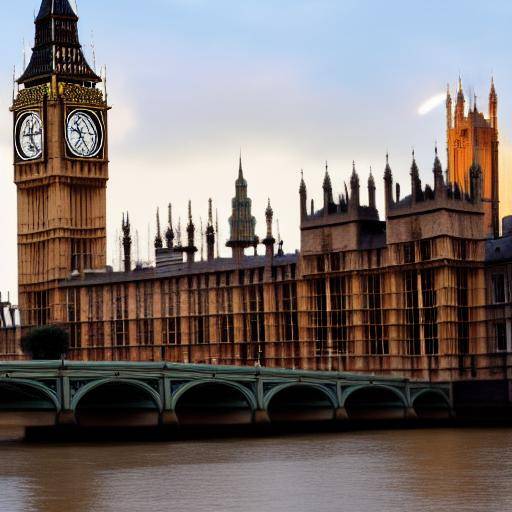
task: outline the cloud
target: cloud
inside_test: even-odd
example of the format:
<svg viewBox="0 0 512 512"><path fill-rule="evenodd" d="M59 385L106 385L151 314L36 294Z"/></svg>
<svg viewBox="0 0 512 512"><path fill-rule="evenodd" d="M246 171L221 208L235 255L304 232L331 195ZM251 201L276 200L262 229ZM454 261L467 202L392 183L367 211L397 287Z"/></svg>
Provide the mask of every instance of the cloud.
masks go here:
<svg viewBox="0 0 512 512"><path fill-rule="evenodd" d="M433 96L420 105L418 109L418 115L423 116L429 113L441 105L444 101L446 97L445 93L440 93Z"/></svg>

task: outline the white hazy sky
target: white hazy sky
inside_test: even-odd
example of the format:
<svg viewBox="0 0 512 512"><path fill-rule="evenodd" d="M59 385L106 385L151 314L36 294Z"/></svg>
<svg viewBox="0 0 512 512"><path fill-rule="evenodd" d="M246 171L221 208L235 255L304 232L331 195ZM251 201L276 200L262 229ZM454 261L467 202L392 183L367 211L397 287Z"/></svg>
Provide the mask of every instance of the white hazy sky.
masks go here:
<svg viewBox="0 0 512 512"><path fill-rule="evenodd" d="M486 112L490 77L493 72L500 100L503 187L508 195L502 207L510 212L509 145L512 123L512 73L510 62L510 27L512 4L508 0L468 1L463 4L443 1L309 0L143 0L80 0L79 5L81 39L88 57L93 30L98 66L107 64L109 77L111 164L108 196L109 264L115 257L115 237L123 210L129 210L135 228L139 231L141 256L146 257L148 223L153 237L155 209L173 203L176 216L186 217L186 202L191 198L197 227L207 213L207 200L210 195L219 211L222 245L228 235L227 221L241 147L259 234L264 235L264 208L270 196L288 252L299 248L298 189L301 167L304 171L309 194L320 200L325 161L328 160L334 187L341 192L353 159L364 182L372 165L381 197L385 151L390 150L391 165L405 193L408 189L411 148L415 148L423 180L430 183L435 140L443 149L445 141L444 108L433 99L431 111L420 116L418 110L422 104L445 90L447 81L454 85L460 72L466 89L478 93L480 107ZM29 47L33 39L33 11L39 8L38 0L24 0L3 11L3 28L0 39L0 201L3 222L0 243L0 291L16 293L16 192L12 180L11 116L8 110L11 99L12 65L22 66L22 40Z"/></svg>

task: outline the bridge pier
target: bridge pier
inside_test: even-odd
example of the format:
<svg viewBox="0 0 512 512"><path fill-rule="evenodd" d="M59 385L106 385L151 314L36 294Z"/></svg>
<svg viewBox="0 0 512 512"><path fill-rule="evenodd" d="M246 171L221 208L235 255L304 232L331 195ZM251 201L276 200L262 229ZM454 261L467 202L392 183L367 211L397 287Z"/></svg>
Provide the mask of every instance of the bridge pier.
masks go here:
<svg viewBox="0 0 512 512"><path fill-rule="evenodd" d="M160 418L160 425L167 428L178 428L179 426L179 421L176 412L173 410L166 410L161 413Z"/></svg>
<svg viewBox="0 0 512 512"><path fill-rule="evenodd" d="M77 425L76 415L75 415L74 411L68 410L63 410L58 413L56 423L60 426L73 426Z"/></svg>
<svg viewBox="0 0 512 512"><path fill-rule="evenodd" d="M265 410L255 410L254 413L253 420L254 424L259 425L269 425L271 422L268 412Z"/></svg>
<svg viewBox="0 0 512 512"><path fill-rule="evenodd" d="M405 411L405 418L409 420L414 420L418 419L418 416L414 408L412 407L407 407Z"/></svg>
<svg viewBox="0 0 512 512"><path fill-rule="evenodd" d="M345 407L340 407L335 410L335 421L340 422L345 422L349 420L349 417Z"/></svg>

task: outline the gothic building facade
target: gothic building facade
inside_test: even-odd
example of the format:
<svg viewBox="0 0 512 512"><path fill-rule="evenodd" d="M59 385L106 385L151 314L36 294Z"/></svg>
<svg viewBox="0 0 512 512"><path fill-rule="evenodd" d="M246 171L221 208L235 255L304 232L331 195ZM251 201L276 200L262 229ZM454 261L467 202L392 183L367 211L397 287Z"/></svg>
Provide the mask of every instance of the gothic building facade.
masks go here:
<svg viewBox="0 0 512 512"><path fill-rule="evenodd" d="M14 102L15 176L18 192L20 306L25 330L44 323L59 323L70 331L71 358L82 360L134 360L243 365L366 372L432 380L506 379L511 343L512 221L505 218L501 238L499 234L497 95L492 83L488 119L474 106L467 111L461 87L454 113L448 93L447 118L448 169L445 173L435 151L431 185L424 186L413 154L407 195L402 195L387 156L382 183L385 193L384 218L376 210L376 179L371 173L367 183L369 205L360 204L361 179L354 164L349 184L337 197L327 167L324 175L322 204L315 207L302 178L298 198L301 238L300 252L285 254L274 238L272 205L266 208L265 255L257 255L259 240L241 160L230 221L232 258L218 258L216 234L210 201L206 238L206 258L198 258L197 235L190 204L185 244L173 220L171 207L164 227L158 213L154 267L142 268L133 261L130 215L123 215L124 271L115 272L105 264L105 216L108 161L107 99L97 86L100 80L84 59L77 37L77 18L67 1L44 1L36 21L36 43L32 60L19 82L22 87ZM4 350L2 358L22 358L18 345Z"/></svg>

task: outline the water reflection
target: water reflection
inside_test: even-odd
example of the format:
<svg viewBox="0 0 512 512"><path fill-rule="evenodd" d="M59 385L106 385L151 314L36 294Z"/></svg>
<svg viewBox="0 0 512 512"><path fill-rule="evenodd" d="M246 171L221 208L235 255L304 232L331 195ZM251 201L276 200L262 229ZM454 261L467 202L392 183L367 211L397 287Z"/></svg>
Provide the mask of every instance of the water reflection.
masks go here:
<svg viewBox="0 0 512 512"><path fill-rule="evenodd" d="M275 438L144 444L100 445L31 446L12 443L0 445L0 457L3 462L0 477L0 510L8 512L28 511L49 512L72 510L76 512L131 512L176 510L180 512L289 512L337 512L347 510L354 512L440 512L487 512L512 510L512 431L503 429L448 430L433 430L365 432Z"/></svg>

